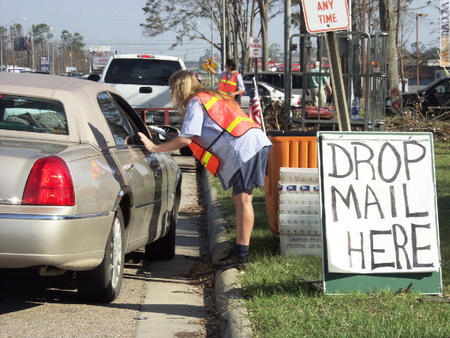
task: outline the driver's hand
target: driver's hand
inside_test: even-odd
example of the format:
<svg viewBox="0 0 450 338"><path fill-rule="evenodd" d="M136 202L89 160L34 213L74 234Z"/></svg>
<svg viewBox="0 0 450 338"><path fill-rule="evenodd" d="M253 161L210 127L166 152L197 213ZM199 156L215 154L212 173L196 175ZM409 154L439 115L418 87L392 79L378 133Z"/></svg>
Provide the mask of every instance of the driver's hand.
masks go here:
<svg viewBox="0 0 450 338"><path fill-rule="evenodd" d="M155 146L155 144L144 134L140 132L138 132L138 134L142 142L148 151L152 152L152 151Z"/></svg>

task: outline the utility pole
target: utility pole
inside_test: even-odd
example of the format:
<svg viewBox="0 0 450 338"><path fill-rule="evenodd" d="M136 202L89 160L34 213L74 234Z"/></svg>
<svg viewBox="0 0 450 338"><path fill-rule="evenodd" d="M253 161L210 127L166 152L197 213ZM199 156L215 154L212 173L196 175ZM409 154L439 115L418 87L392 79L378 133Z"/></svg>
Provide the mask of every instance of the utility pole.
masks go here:
<svg viewBox="0 0 450 338"><path fill-rule="evenodd" d="M3 28L0 32L0 71L2 71L3 63L3 37L4 31Z"/></svg>
<svg viewBox="0 0 450 338"><path fill-rule="evenodd" d="M416 85L418 91L419 89L419 81L420 77L419 73L420 63L419 58L420 60L419 38L419 27L418 23L419 21L419 17L426 17L429 15L425 13L416 13L416 80L417 84Z"/></svg>
<svg viewBox="0 0 450 338"><path fill-rule="evenodd" d="M284 0L284 83L285 95L284 99L285 104L285 108L286 128L288 127L290 121L291 115L290 109L291 89L291 71L290 67L291 63L290 56L291 48L290 44L291 32L291 0Z"/></svg>
<svg viewBox="0 0 450 338"><path fill-rule="evenodd" d="M223 50L222 65L222 70L225 70L226 58L226 30L225 32L226 26L226 17L225 13L226 5L226 0L222 0L222 26L223 33L222 46Z"/></svg>

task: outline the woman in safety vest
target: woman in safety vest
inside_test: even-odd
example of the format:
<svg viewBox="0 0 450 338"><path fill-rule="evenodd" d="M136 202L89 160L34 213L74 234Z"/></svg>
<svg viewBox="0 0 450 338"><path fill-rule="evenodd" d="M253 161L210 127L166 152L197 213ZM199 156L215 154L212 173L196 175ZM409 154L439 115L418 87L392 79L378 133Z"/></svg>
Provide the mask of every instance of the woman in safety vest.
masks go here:
<svg viewBox="0 0 450 338"><path fill-rule="evenodd" d="M169 81L172 99L179 109L185 113L184 121L179 135L163 144L156 145L143 134L139 134L144 145L151 152L167 152L189 146L193 152L194 156L212 173L217 176L224 190L233 188L232 199L235 205L236 217L236 241L235 246L231 253L217 262L213 262L219 268L235 267L240 268L249 260L249 247L251 234L254 223L254 213L252 203L252 188L263 186L267 167L267 160L272 144L261 128L242 111L237 103L227 95L222 95L217 91L205 89L191 72L184 70L180 70L172 75Z"/></svg>
<svg viewBox="0 0 450 338"><path fill-rule="evenodd" d="M225 66L225 72L218 74L214 69L209 66L208 60L205 64L209 71L215 75L216 75L219 81L218 91L222 94L228 95L235 98L236 101L240 104L242 95L245 91L245 87L243 81L242 75L236 70L236 63L231 59L227 59Z"/></svg>

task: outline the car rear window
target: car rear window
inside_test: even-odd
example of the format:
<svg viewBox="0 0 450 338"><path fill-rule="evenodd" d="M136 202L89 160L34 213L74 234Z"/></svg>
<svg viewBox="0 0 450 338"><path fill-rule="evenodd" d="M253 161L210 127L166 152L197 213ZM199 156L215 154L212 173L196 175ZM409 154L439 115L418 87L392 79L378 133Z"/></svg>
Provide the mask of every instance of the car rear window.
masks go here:
<svg viewBox="0 0 450 338"><path fill-rule="evenodd" d="M23 131L50 134L60 134L67 135L68 131L66 115L62 103L58 101L22 96L9 95L0 93L0 129Z"/></svg>
<svg viewBox="0 0 450 338"><path fill-rule="evenodd" d="M175 72L181 69L180 63L176 61L161 60L155 59L136 59L138 58L128 59L118 58L112 60L108 68L105 78L105 83L131 84L142 85L160 85L169 86L169 77Z"/></svg>

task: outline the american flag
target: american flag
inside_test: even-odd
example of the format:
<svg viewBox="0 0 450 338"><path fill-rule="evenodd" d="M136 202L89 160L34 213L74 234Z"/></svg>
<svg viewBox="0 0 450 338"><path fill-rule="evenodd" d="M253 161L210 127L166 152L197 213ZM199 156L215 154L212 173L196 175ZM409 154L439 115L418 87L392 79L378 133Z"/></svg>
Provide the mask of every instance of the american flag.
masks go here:
<svg viewBox="0 0 450 338"><path fill-rule="evenodd" d="M253 78L253 89L250 98L249 116L265 131L264 120L263 122L262 115L260 101L258 92L255 78Z"/></svg>

